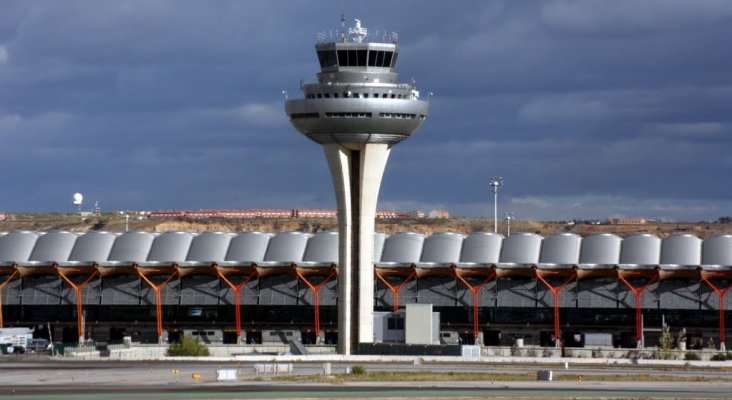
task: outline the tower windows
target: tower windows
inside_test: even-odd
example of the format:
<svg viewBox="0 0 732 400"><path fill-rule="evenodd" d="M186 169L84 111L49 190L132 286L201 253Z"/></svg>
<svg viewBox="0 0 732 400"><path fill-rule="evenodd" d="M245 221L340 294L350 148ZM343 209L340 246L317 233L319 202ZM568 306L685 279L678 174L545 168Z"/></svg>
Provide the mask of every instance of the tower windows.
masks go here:
<svg viewBox="0 0 732 400"><path fill-rule="evenodd" d="M323 51L318 51L318 58L322 69L329 68L337 67L338 63L336 57L336 52L333 50L327 50Z"/></svg>
<svg viewBox="0 0 732 400"><path fill-rule="evenodd" d="M337 53L338 61L338 65L342 67L348 67L367 66L367 50L338 50Z"/></svg>
<svg viewBox="0 0 732 400"><path fill-rule="evenodd" d="M370 50L368 57L368 66L375 67L392 67L392 62L394 59L393 55L394 53L390 51L384 51Z"/></svg>
<svg viewBox="0 0 732 400"><path fill-rule="evenodd" d="M388 52L384 52L384 61L383 66L386 67L391 67L392 65L392 54L394 53L386 51Z"/></svg>
<svg viewBox="0 0 732 400"><path fill-rule="evenodd" d="M295 119L312 118L318 118L320 114L316 113L294 113L290 115L291 119Z"/></svg>
<svg viewBox="0 0 732 400"><path fill-rule="evenodd" d="M381 113L380 112L379 117L384 118L405 119L414 119L416 118L416 114L404 113Z"/></svg>
<svg viewBox="0 0 732 400"><path fill-rule="evenodd" d="M370 112L325 112L326 117L331 118L372 118L372 113Z"/></svg>

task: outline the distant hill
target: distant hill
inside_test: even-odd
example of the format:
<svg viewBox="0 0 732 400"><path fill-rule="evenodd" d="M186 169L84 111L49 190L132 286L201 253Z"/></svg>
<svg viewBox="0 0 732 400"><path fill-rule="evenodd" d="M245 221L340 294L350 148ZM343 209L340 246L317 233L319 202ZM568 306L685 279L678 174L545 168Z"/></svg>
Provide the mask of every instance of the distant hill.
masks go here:
<svg viewBox="0 0 732 400"><path fill-rule="evenodd" d="M278 219L261 218L233 220L222 219L188 220L180 218L171 220L151 220L134 217L129 220L129 230L135 230L157 232L174 231L225 231L230 232L253 231L273 232L294 231L315 232L325 230L337 230L337 219L284 218ZM511 232L534 232L544 236L559 232L573 232L584 236L601 232L613 233L623 236L642 232L655 234L663 238L675 233L690 233L702 238L722 233L732 233L732 223L651 223L631 225L589 224L571 224L556 222L547 222L528 220L513 220L511 224ZM103 213L99 215L81 216L77 214L43 213L7 213L7 219L0 222L0 231L19 230L66 230L84 232L91 230L103 230L115 232L125 231L125 217L117 213ZM403 219L377 220L376 231L389 234L408 231L417 232L429 235L436 232L454 232L467 234L478 231L493 231L493 219L446 218L442 219L417 218L419 219ZM499 232L506 235L505 221L499 221Z"/></svg>

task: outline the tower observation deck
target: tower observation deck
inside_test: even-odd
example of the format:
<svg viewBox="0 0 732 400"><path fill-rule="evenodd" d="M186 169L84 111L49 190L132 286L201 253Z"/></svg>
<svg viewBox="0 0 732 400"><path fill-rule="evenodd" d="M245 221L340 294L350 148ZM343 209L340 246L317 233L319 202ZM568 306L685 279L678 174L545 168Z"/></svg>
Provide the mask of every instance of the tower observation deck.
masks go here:
<svg viewBox="0 0 732 400"><path fill-rule="evenodd" d="M287 100L286 111L296 129L314 141L321 144L337 143L342 144L383 143L392 145L406 138L420 126L426 117L429 103L420 99L420 93L414 85L398 82L395 67L399 50L397 43L386 43L366 42L362 36L357 36L355 32L366 32L357 19L356 27L351 28L350 42L345 35L340 42L320 42L315 45L321 69L315 83L303 83L301 86L305 99Z"/></svg>
<svg viewBox="0 0 732 400"><path fill-rule="evenodd" d="M338 206L339 232L339 284L338 317L339 353L346 354L356 353L359 343L373 343L373 319L374 297L373 291L374 265L373 247L374 223L379 188L388 157L392 146L408 137L420 127L428 113L428 102L420 99L420 94L414 84L398 83L395 67L399 50L395 34L391 34L389 41L369 42L367 29L356 18L354 27L350 28L335 41L325 42L321 36L315 46L321 70L317 75L317 82L300 84L305 98L285 100L285 110L293 126L304 135L323 146L333 180Z"/></svg>

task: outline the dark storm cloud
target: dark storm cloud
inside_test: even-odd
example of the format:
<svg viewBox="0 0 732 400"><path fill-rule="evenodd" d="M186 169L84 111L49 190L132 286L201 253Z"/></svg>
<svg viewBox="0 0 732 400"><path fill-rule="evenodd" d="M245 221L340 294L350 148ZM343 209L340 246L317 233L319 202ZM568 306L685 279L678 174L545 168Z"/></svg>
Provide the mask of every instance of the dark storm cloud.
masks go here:
<svg viewBox="0 0 732 400"><path fill-rule="evenodd" d="M501 208L515 211L520 218L564 219L576 217L641 216L683 219L712 218L732 213L732 189L722 181L732 174L732 114L732 41L732 5L727 1L625 1L583 2L465 1L456 5L437 1L317 2L223 1L207 3L185 1L5 2L0 17L0 154L6 167L0 210L68 210L72 192L81 191L89 201L99 200L104 208L334 207L331 183L321 149L291 129L283 111L283 90L299 98L298 82L314 80L318 65L313 49L316 33L338 30L340 13L361 19L371 34L398 31L401 50L398 67L402 82L414 79L424 95L432 91L430 116L420 132L393 150L381 190L380 206L403 209L443 207L458 215L488 215L492 205L486 182L492 174L506 177Z"/></svg>

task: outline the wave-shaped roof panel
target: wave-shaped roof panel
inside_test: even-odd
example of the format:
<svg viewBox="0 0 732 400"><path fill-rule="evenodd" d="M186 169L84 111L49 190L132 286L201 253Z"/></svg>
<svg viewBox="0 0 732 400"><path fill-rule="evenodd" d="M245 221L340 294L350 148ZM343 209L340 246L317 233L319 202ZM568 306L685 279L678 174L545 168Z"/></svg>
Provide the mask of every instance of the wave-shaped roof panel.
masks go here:
<svg viewBox="0 0 732 400"><path fill-rule="evenodd" d="M376 263L381 262L385 242L388 236L388 235L378 232L374 234L374 260Z"/></svg>
<svg viewBox="0 0 732 400"><path fill-rule="evenodd" d="M499 262L503 239L503 235L487 232L476 232L469 235L464 239L460 262L467 263L479 263L494 264Z"/></svg>
<svg viewBox="0 0 732 400"><path fill-rule="evenodd" d="M670 236L662 240L660 262L662 264L692 265L701 265L701 256L702 240L695 236L690 234L680 234Z"/></svg>
<svg viewBox="0 0 732 400"><path fill-rule="evenodd" d="M165 232L156 237L154 240L148 256L148 261L167 262L178 262L185 261L194 235L187 232Z"/></svg>
<svg viewBox="0 0 732 400"><path fill-rule="evenodd" d="M264 261L283 262L298 262L302 261L308 240L312 234L301 232L284 232L276 235L270 239L269 244Z"/></svg>
<svg viewBox="0 0 732 400"><path fill-rule="evenodd" d="M69 256L69 261L96 262L100 262L107 261L111 250L117 236L114 233L101 231L94 231L85 233L77 238L72 251Z"/></svg>
<svg viewBox="0 0 732 400"><path fill-rule="evenodd" d="M154 234L148 232L130 231L122 234L116 238L109 255L108 261L133 262L142 262L147 261L155 236Z"/></svg>
<svg viewBox="0 0 732 400"><path fill-rule="evenodd" d="M52 262L50 261L61 262L68 261L72 250L79 235L73 232L65 231L52 231L38 237L34 248L29 260L31 261Z"/></svg>
<svg viewBox="0 0 732 400"><path fill-rule="evenodd" d="M620 255L622 240L618 235L607 233L600 233L585 237L582 241L580 253L580 264L592 264L615 265L620 262Z"/></svg>
<svg viewBox="0 0 732 400"><path fill-rule="evenodd" d="M192 241L186 259L188 261L212 262L224 260L226 256L233 234L222 232L205 232L196 236Z"/></svg>
<svg viewBox="0 0 732 400"><path fill-rule="evenodd" d="M420 261L425 235L412 232L400 232L392 235L387 238L385 242L384 249L381 262L416 263Z"/></svg>
<svg viewBox="0 0 732 400"><path fill-rule="evenodd" d="M542 240L542 236L532 233L523 232L513 234L503 240L503 244L500 259L501 263L536 264L539 260Z"/></svg>
<svg viewBox="0 0 732 400"><path fill-rule="evenodd" d="M625 264L652 265L658 265L660 262L661 239L654 235L646 233L642 233L629 236L623 240L621 248L620 263Z"/></svg>
<svg viewBox="0 0 732 400"><path fill-rule="evenodd" d="M543 239L541 249L539 263L567 265L571 264L573 265L579 263L581 245L582 239L579 235L572 233L557 233L549 236Z"/></svg>
<svg viewBox="0 0 732 400"><path fill-rule="evenodd" d="M702 246L702 263L705 265L715 265L732 266L732 235L728 234L722 234L704 239Z"/></svg>
<svg viewBox="0 0 732 400"><path fill-rule="evenodd" d="M263 261L265 256L270 239L274 235L270 233L256 232L242 232L233 237L230 242L228 251L226 255L226 261L237 261L258 262Z"/></svg>
<svg viewBox="0 0 732 400"><path fill-rule="evenodd" d="M36 242L38 237L37 233L29 231L11 231L4 235L0 236L0 262L28 262Z"/></svg>
<svg viewBox="0 0 732 400"><path fill-rule="evenodd" d="M434 263L459 263L460 256L463 244L464 236L460 234L451 232L434 233L424 240L421 258L421 262Z"/></svg>
<svg viewBox="0 0 732 400"><path fill-rule="evenodd" d="M310 262L329 262L338 263L338 251L339 237L338 232L329 231L327 232L318 232L309 238L305 252L303 257L303 261Z"/></svg>

